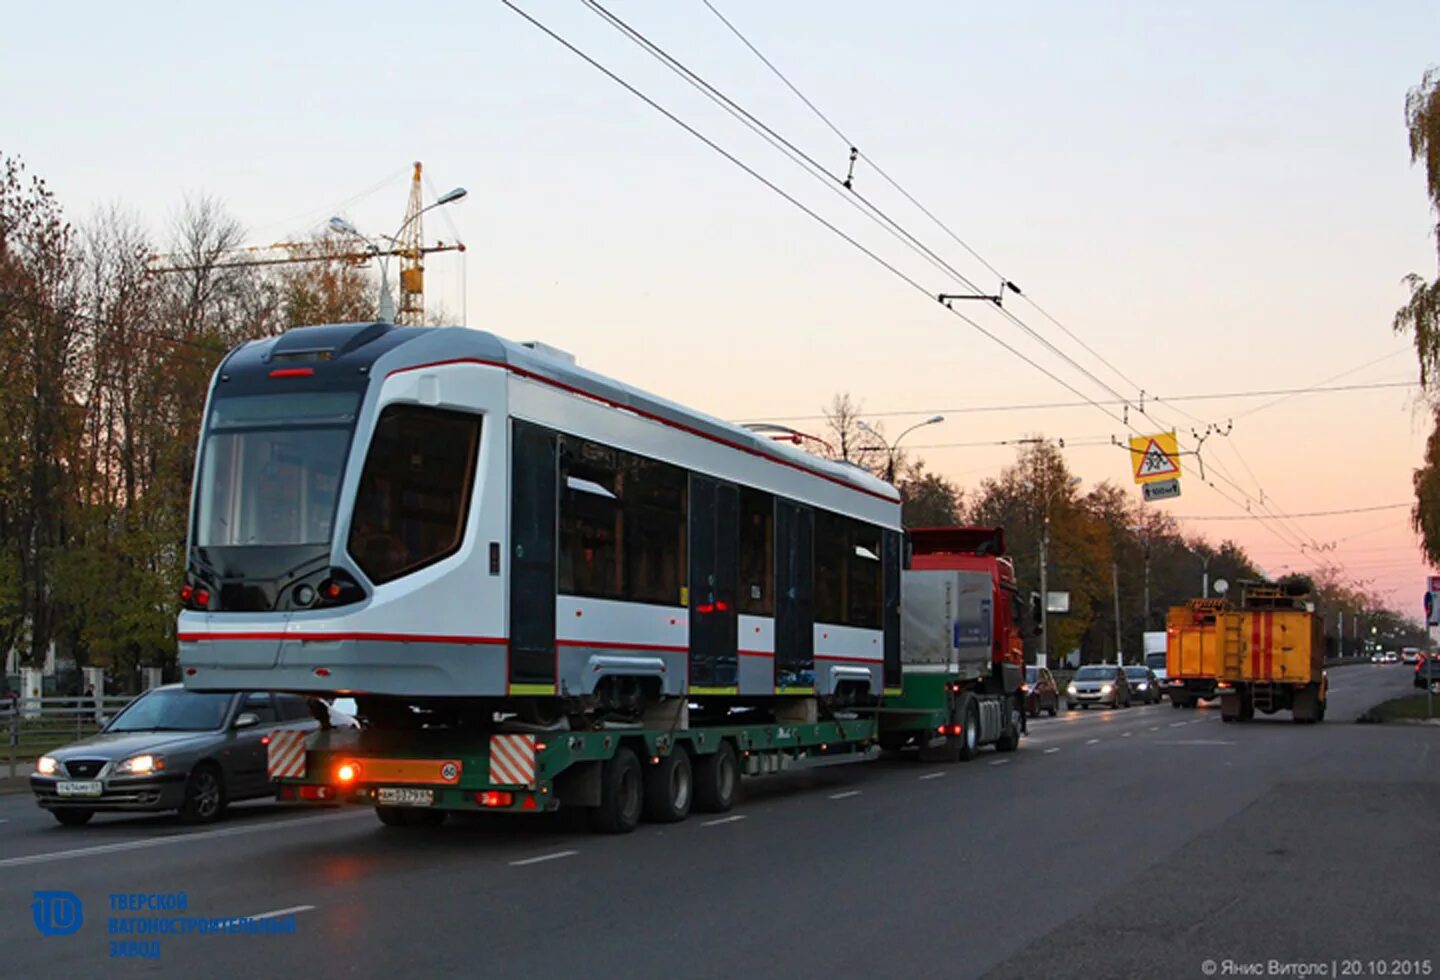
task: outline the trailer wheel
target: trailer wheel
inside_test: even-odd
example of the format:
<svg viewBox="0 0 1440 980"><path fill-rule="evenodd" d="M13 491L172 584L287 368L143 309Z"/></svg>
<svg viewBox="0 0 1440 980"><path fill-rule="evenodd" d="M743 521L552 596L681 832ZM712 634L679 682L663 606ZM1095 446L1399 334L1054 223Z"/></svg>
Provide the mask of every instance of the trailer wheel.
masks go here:
<svg viewBox="0 0 1440 980"><path fill-rule="evenodd" d="M716 752L698 757L694 764L695 795L694 808L702 812L722 813L727 812L733 807L738 791L740 779L738 761L735 750L730 742L723 740Z"/></svg>
<svg viewBox="0 0 1440 980"><path fill-rule="evenodd" d="M603 764L601 774L601 803L591 810L592 829L602 833L619 834L632 832L638 824L643 809L643 775L639 760L629 748L621 747L611 759Z"/></svg>
<svg viewBox="0 0 1440 980"><path fill-rule="evenodd" d="M644 774L644 817L650 821L665 823L684 821L689 814L692 804L694 784L692 768L688 751L677 744L668 756L660 758L659 762L647 767Z"/></svg>

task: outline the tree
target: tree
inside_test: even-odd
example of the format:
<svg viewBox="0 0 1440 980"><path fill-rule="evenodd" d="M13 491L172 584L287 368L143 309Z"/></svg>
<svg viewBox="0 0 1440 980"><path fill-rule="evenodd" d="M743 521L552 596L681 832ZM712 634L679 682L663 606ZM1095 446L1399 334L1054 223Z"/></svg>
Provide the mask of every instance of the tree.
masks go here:
<svg viewBox="0 0 1440 980"><path fill-rule="evenodd" d="M954 484L933 472L926 470L921 459L908 465L898 486L902 501L902 523L907 527L927 527L950 526L962 523L963 499L960 489Z"/></svg>
<svg viewBox="0 0 1440 980"><path fill-rule="evenodd" d="M1440 69L1430 68L1419 85L1406 94L1405 113L1412 163L1424 162L1427 193L1432 211L1437 216L1436 243L1440 254ZM1397 333L1413 335L1422 385L1433 401L1440 365L1440 276L1430 282L1412 272L1403 279L1410 290L1410 299L1395 314L1393 326ZM1431 562L1440 563L1440 457L1440 411L1436 412L1434 431L1429 439L1424 463L1414 474L1415 502L1412 509L1412 524L1421 537L1423 551Z"/></svg>

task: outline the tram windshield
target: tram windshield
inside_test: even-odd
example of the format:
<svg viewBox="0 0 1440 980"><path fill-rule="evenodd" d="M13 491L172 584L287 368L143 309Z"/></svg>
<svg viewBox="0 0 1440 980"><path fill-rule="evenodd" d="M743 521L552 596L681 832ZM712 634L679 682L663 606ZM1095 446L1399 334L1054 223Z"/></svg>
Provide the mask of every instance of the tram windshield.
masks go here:
<svg viewBox="0 0 1440 980"><path fill-rule="evenodd" d="M329 544L332 538L339 489L360 397L359 392L314 392L306 393L228 397L213 403L203 454L194 540L198 548Z"/></svg>

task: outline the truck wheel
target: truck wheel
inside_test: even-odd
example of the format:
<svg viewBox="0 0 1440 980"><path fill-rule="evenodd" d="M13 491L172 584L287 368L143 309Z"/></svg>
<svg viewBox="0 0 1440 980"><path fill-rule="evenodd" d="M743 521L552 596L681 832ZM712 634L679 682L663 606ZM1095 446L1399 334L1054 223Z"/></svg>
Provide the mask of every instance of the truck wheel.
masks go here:
<svg viewBox="0 0 1440 980"><path fill-rule="evenodd" d="M601 774L601 803L591 810L592 829L602 833L619 834L632 832L638 824L642 812L643 796L643 775L639 760L629 748L621 747L611 759L603 764Z"/></svg>
<svg viewBox="0 0 1440 980"><path fill-rule="evenodd" d="M967 694L960 699L957 712L961 718L961 733L958 737L959 744L958 757L961 761L968 761L974 758L979 749L979 720L977 706L973 697Z"/></svg>
<svg viewBox="0 0 1440 980"><path fill-rule="evenodd" d="M409 827L406 809L402 807L380 805L375 808L376 816L382 824L388 827Z"/></svg>
<svg viewBox="0 0 1440 980"><path fill-rule="evenodd" d="M1019 748L1021 737L1021 721L1019 709L1012 702L1007 726L995 744L998 752L1012 752Z"/></svg>
<svg viewBox="0 0 1440 980"><path fill-rule="evenodd" d="M716 752L698 757L694 764L695 799L694 808L702 812L720 813L727 812L733 807L738 791L740 778L738 761L735 750L730 742L724 740Z"/></svg>
<svg viewBox="0 0 1440 980"><path fill-rule="evenodd" d="M656 763L646 768L644 775L644 817L650 821L663 823L678 822L688 817L692 803L694 783L693 774L688 751L678 745L673 747L669 756L663 757Z"/></svg>

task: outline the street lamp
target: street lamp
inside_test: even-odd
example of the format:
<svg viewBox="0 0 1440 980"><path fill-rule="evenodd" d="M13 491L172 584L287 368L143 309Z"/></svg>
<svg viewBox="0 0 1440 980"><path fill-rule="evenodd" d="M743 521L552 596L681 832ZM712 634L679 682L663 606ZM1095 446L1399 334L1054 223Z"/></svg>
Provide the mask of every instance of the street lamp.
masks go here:
<svg viewBox="0 0 1440 980"><path fill-rule="evenodd" d="M893 443L887 443L883 435L862 420L857 420L857 426L879 441L885 449L887 453L886 481L893 484L894 480L897 451L901 440L911 432L919 428L939 423L944 421L944 415L935 415L904 430L896 438Z"/></svg>
<svg viewBox="0 0 1440 980"><path fill-rule="evenodd" d="M395 306L388 279L388 258L402 244L400 239L407 228L423 214L438 207L452 203L466 197L469 192L463 187L455 187L430 204L407 216L393 235L383 235L377 236L389 243L390 248L383 248L375 240L359 231L353 223L339 216L332 216L328 222L329 227L337 233L358 239L369 247L371 255L379 259L381 266L381 286L379 319L384 322L393 322L395 317Z"/></svg>

